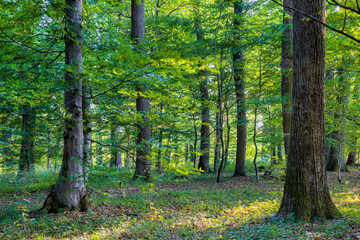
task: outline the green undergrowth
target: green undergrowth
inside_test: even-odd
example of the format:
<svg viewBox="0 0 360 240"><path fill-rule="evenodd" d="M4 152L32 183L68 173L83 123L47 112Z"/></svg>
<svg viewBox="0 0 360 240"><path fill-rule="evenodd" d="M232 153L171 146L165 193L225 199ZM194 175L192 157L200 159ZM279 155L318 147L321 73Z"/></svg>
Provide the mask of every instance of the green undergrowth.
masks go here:
<svg viewBox="0 0 360 240"><path fill-rule="evenodd" d="M0 203L0 239L355 239L359 238L360 210L359 168L351 168L352 172L343 174L343 184L338 184L335 173L329 173L329 186L335 203L343 215L344 219L330 220L316 220L310 223L299 222L292 219L280 219L273 217L279 207L282 191L281 174L256 182L254 176L239 178L232 178L230 173L224 173L220 183L216 183L216 176L211 174L202 175L195 171L176 171L172 168L160 175L154 175L151 182L131 181L133 170L98 167L90 171L88 188L92 193L93 205L89 213L76 213L64 212L56 215L46 214L35 217L29 216L29 211L40 208L46 197L48 189L56 180L57 174L48 171L36 172L26 177L20 182L16 182L16 176L0 175L1 190Z"/></svg>

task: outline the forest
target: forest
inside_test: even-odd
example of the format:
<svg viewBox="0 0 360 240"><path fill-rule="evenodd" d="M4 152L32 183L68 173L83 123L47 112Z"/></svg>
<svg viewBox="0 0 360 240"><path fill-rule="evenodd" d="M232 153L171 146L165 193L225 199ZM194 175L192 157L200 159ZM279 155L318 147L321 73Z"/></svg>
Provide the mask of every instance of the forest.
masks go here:
<svg viewBox="0 0 360 240"><path fill-rule="evenodd" d="M360 165L359 161L360 107L359 53L360 47L360 4L357 0L116 0L0 0L0 110L0 239L360 239Z"/></svg>

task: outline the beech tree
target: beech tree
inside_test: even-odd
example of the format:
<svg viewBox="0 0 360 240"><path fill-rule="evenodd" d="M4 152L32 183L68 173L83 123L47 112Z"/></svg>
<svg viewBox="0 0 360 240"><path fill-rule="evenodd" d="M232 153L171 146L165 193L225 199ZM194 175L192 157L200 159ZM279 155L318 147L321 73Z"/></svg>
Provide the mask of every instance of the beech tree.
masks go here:
<svg viewBox="0 0 360 240"><path fill-rule="evenodd" d="M234 29L233 62L234 79L235 87L236 102L237 120L237 138L236 159L236 163L234 176L246 176L245 169L246 145L246 126L247 122L246 117L245 89L244 74L244 59L242 51L241 41L242 19L243 10L242 1L238 1L234 3Z"/></svg>
<svg viewBox="0 0 360 240"><path fill-rule="evenodd" d="M137 147L135 172L133 178L135 179L139 177L139 176L150 177L151 172L150 149L150 143L151 133L150 129L148 113L150 110L150 100L147 94L147 90L146 84L144 79L140 79L137 86L138 95L136 99L136 109L141 116L142 120L137 122L138 131L136 141ZM144 44L145 34L145 1L131 0L131 38L137 46L139 52L145 54L142 44Z"/></svg>
<svg viewBox="0 0 360 240"><path fill-rule="evenodd" d="M294 60L293 75L292 108L292 121L290 143L283 197L281 203L277 216L287 216L291 213L294 213L295 217L302 220L309 221L315 217L325 218L327 219L341 216L340 213L332 202L327 184L327 179L325 163L325 131L324 127L325 103L324 93L325 75L325 27L318 22L311 19L306 19L303 14L294 11L293 26L294 35L293 46ZM295 0L293 6L300 6L303 11L325 22L325 15L324 0L319 0L314 1L308 0Z"/></svg>
<svg viewBox="0 0 360 240"><path fill-rule="evenodd" d="M285 154L288 155L289 151L290 136L291 124L291 101L292 83L293 79L292 74L293 63L292 48L292 41L293 35L291 26L292 20L292 12L287 6L292 6L292 1L288 0L284 0L284 7L283 22L284 28L282 38L282 46L281 65L282 71L281 92L282 100L283 134L284 144L285 150Z"/></svg>
<svg viewBox="0 0 360 240"><path fill-rule="evenodd" d="M87 193L84 178L83 156L84 138L83 128L82 93L82 80L81 76L83 65L81 44L82 46L82 0L66 0L65 20L67 26L64 39L65 45L65 62L66 66L65 73L65 83L66 87L65 98L65 120L64 143L62 166L56 184L51 187L51 191L47 197L41 210L46 210L47 212L56 213L61 209L67 209L71 211L87 211L89 204L89 196Z"/></svg>

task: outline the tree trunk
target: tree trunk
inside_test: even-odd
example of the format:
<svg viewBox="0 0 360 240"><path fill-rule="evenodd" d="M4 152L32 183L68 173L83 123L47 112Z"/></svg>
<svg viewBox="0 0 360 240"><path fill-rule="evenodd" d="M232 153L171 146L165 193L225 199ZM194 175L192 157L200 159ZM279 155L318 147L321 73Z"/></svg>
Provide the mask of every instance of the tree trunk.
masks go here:
<svg viewBox="0 0 360 240"><path fill-rule="evenodd" d="M221 156L221 138L220 134L221 134L220 118L220 114L218 113L216 113L216 131L215 129L216 135L215 143L214 160L214 172L212 173L217 174L218 172L219 163ZM219 106L218 107L219 109Z"/></svg>
<svg viewBox="0 0 360 240"><path fill-rule="evenodd" d="M277 153L278 163L281 163L283 161L282 154L281 144L278 144L277 147Z"/></svg>
<svg viewBox="0 0 360 240"><path fill-rule="evenodd" d="M347 165L351 166L355 165L357 159L356 158L356 152L350 152L348 156L348 158L346 164Z"/></svg>
<svg viewBox="0 0 360 240"><path fill-rule="evenodd" d="M205 173L210 173L211 171L209 163L210 138L210 119L209 100L209 96L207 82L206 77L201 83L201 117L202 123L200 133L201 137L200 148L200 154L199 160L198 169L202 170Z"/></svg>
<svg viewBox="0 0 360 240"><path fill-rule="evenodd" d="M281 90L282 104L283 130L283 134L285 153L287 156L289 153L290 134L291 126L291 97L293 77L293 65L292 42L293 34L291 26L292 22L292 11L288 8L284 6L283 22L284 28L282 38L282 48L281 65L282 73ZM292 7L292 0L284 0L284 5Z"/></svg>
<svg viewBox="0 0 360 240"><path fill-rule="evenodd" d="M136 101L136 108L138 112L142 117L142 121L137 123L138 132L136 140L137 149L136 156L136 161L135 172L133 178L135 179L141 176L145 177L146 179L150 177L151 172L150 149L150 142L151 134L149 122L149 119L147 115L150 110L150 100L147 96L147 88L140 82L137 87L138 95ZM145 53L141 46L145 38L145 14L144 7L145 3L144 0L131 0L131 38L138 47L139 53Z"/></svg>
<svg viewBox="0 0 360 240"><path fill-rule="evenodd" d="M346 118L348 106L349 83L344 78L342 68L338 72L339 76L338 91L339 91L337 99L337 105L336 110L334 116L334 120L336 131L333 131L332 134L333 141L330 148L330 153L328 161L326 166L328 171L338 171L340 166L340 171L349 171L346 166L345 161L345 145L346 125L347 121Z"/></svg>
<svg viewBox="0 0 360 240"><path fill-rule="evenodd" d="M226 114L226 119L227 133L225 138L225 142L224 159L224 165L223 170L226 170L227 165L228 161L229 150L230 142L230 134L231 126L229 120L229 110L227 104L227 100L224 105L225 110Z"/></svg>
<svg viewBox="0 0 360 240"><path fill-rule="evenodd" d="M242 51L241 39L242 39L241 33L242 27L243 10L242 6L243 2L239 1L234 3L234 11L235 15L234 20L234 39L233 60L233 64L234 78L236 99L237 125L237 139L236 160L236 164L235 168L234 177L241 176L246 176L245 168L246 146L246 126L247 122L246 117L245 89L244 74L244 59Z"/></svg>
<svg viewBox="0 0 360 240"><path fill-rule="evenodd" d="M301 14L294 12L293 28L294 34L294 57L293 80L292 103L292 120L290 146L287 164L283 198L277 215L281 217L286 217L292 212L297 219L307 221L311 221L314 217L330 219L341 215L333 203L331 199L327 183L327 178L325 164L325 143L324 139L325 131L324 127L325 103L324 85L325 67L325 28L320 24L312 20L307 19ZM325 22L325 9L323 0L295 0L294 6L301 6L303 11Z"/></svg>
<svg viewBox="0 0 360 240"><path fill-rule="evenodd" d="M91 93L91 89L88 87L83 86L83 96L82 101L83 109L82 107L83 113L83 125L84 143L84 147L83 152L84 176L85 183L87 183L88 177L89 168L92 164L91 145L92 136L91 135L92 127L90 113L91 115L91 108L90 101Z"/></svg>
<svg viewBox="0 0 360 240"><path fill-rule="evenodd" d="M3 164L6 164L12 161L12 157L11 136L12 134L10 129L4 129L0 132L2 132L2 140L4 144L6 144L5 148L4 146L3 149L2 153L3 157Z"/></svg>
<svg viewBox="0 0 360 240"><path fill-rule="evenodd" d="M119 134L121 131L120 127L115 127L111 132L111 143L112 147L111 148L111 152L110 167L115 167L119 169L122 168L122 160L119 145L120 145L119 138Z"/></svg>
<svg viewBox="0 0 360 240"><path fill-rule="evenodd" d="M46 210L47 212L56 213L63 209L74 211L78 210L86 212L89 207L89 196L86 192L83 169L83 147L84 143L83 126L82 101L82 85L81 74L83 66L81 44L82 46L82 0L66 0L67 7L65 19L66 33L64 38L65 44L65 64L67 65L65 75L66 92L65 93L65 121L64 142L63 157L62 164L58 180L51 190L41 210Z"/></svg>
<svg viewBox="0 0 360 240"><path fill-rule="evenodd" d="M34 158L34 141L36 118L34 109L31 107L29 103L28 103L23 106L22 105L21 114L23 118L22 125L22 136L20 156L19 165L19 170L18 177L21 177L23 171L24 172L28 172L32 170L33 170Z"/></svg>

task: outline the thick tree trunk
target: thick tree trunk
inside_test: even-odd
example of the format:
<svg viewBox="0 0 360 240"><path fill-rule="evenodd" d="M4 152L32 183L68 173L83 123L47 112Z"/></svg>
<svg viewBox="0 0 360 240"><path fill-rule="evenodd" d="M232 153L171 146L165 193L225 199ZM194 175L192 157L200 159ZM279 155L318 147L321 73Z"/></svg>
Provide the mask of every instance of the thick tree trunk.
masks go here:
<svg viewBox="0 0 360 240"><path fill-rule="evenodd" d="M285 153L287 156L289 153L290 134L291 126L291 97L293 77L293 65L292 42L293 34L291 26L292 22L292 12L288 7L284 7L283 22L284 28L282 38L282 48L281 65L282 73L281 90L282 104L283 130L283 134ZM284 0L284 5L292 7L292 0Z"/></svg>
<svg viewBox="0 0 360 240"><path fill-rule="evenodd" d="M135 179L142 176L149 179L151 172L150 149L150 144L151 132L149 123L149 119L147 115L150 110L150 100L147 96L147 88L140 82L136 89L139 93L136 100L136 108L138 112L142 117L142 121L137 123L138 132L136 140L137 147L135 172L133 178ZM144 0L131 0L131 39L136 43L139 48L139 52L145 53L141 46L145 38L145 13L144 8L145 3Z"/></svg>
<svg viewBox="0 0 360 240"><path fill-rule="evenodd" d="M198 169L202 170L205 173L210 173L211 171L209 163L210 138L210 119L209 100L209 96L207 82L206 77L201 83L201 117L202 123L200 132L201 138L200 146L200 150L201 156L200 154L199 160Z"/></svg>
<svg viewBox="0 0 360 240"><path fill-rule="evenodd" d="M22 174L22 172L27 172L33 170L34 158L34 141L36 118L34 109L28 103L23 106L22 105L21 114L23 118L22 125L22 136L20 156L19 165L19 172L18 176L20 177Z"/></svg>
<svg viewBox="0 0 360 240"><path fill-rule="evenodd" d="M119 138L119 134L121 131L120 127L115 127L111 132L111 143L112 147L111 148L111 152L110 167L122 168L122 160L119 145L120 145Z"/></svg>
<svg viewBox="0 0 360 240"><path fill-rule="evenodd" d="M346 165L353 166L351 165L355 165L357 159L356 158L356 152L350 152L347 159Z"/></svg>
<svg viewBox="0 0 360 240"><path fill-rule="evenodd" d="M236 164L235 168L234 177L241 176L246 176L245 168L246 146L246 127L247 123L246 114L245 91L244 72L244 59L242 51L241 41L242 37L240 32L242 28L242 20L243 14L242 1L234 2L234 11L235 15L234 20L234 38L233 61L234 80L235 86L236 101L237 123L237 139L236 160Z"/></svg>
<svg viewBox="0 0 360 240"><path fill-rule="evenodd" d="M65 46L65 63L68 69L65 73L65 82L66 86L65 99L65 124L64 139L63 160L58 180L51 190L41 210L46 210L47 212L56 213L62 209L86 211L90 204L88 200L89 196L86 192L83 168L83 147L84 143L83 126L82 101L82 86L81 73L83 64L81 47L82 41L82 0L66 0L67 7L65 19L66 23Z"/></svg>
<svg viewBox="0 0 360 240"><path fill-rule="evenodd" d="M327 178L325 164L324 118L325 100L324 88L325 64L325 28L320 24L312 20L307 19L301 14L294 12L294 19L293 23L294 35L294 57L292 103L292 120L290 146L287 164L283 198L277 215L282 217L287 216L292 212L297 219L309 221L316 217L329 219L340 216L340 213L332 202L327 184ZM301 7L303 11L325 22L325 9L323 0L295 0L294 5Z"/></svg>
<svg viewBox="0 0 360 240"><path fill-rule="evenodd" d="M83 124L84 144L83 155L84 173L84 177L85 183L87 183L88 177L89 168L92 164L91 145L92 136L91 135L92 127L90 113L91 115L91 108L90 101L91 93L91 89L88 87L83 86L83 96L82 101L83 109L82 107L83 113Z"/></svg>

